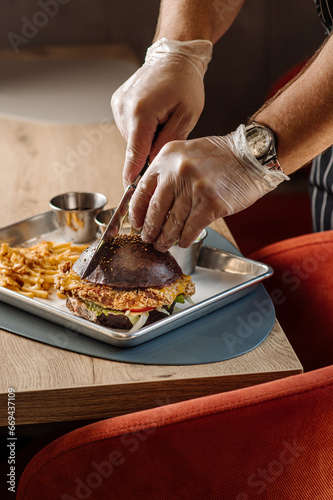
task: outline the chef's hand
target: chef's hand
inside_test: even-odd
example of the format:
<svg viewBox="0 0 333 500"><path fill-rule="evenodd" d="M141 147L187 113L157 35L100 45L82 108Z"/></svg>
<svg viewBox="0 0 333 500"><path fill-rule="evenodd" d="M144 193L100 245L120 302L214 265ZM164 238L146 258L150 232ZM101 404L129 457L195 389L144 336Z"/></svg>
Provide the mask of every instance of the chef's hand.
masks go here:
<svg viewBox="0 0 333 500"><path fill-rule="evenodd" d="M153 44L147 51L144 65L112 95L111 104L116 123L122 135L127 142L126 156L123 175L125 185L131 183L142 169L148 156L152 160L164 144L171 140L185 139L194 127L202 111L204 103L204 89L203 78L212 54L212 43L206 40L180 41L170 41L166 39L161 39ZM162 129L154 141L155 132L160 125L164 125Z"/></svg>
<svg viewBox="0 0 333 500"><path fill-rule="evenodd" d="M216 219L241 211L272 190L282 181L289 179L282 171L272 171L260 164L249 150L245 137L245 128L241 124L236 131L224 137L209 137L185 141L173 141L164 146L141 179L131 200L129 218L132 226L138 229L142 227L142 237L144 241L154 244L155 248L161 251L167 251L177 240L180 247L186 247L193 243L202 230Z"/></svg>

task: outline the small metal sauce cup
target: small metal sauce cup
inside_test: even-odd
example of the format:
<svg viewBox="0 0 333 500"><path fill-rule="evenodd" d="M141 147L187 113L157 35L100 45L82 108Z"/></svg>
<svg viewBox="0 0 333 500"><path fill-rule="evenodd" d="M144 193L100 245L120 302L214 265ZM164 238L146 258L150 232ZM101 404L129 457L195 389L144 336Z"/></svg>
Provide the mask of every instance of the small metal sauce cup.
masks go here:
<svg viewBox="0 0 333 500"><path fill-rule="evenodd" d="M114 213L116 209L117 208L112 208L110 209L104 210L98 213L95 217L95 221L101 233L103 233L106 228L106 227ZM129 234L130 232L130 226L128 222L124 221L123 225L122 226L119 231L119 233L125 234Z"/></svg>
<svg viewBox="0 0 333 500"><path fill-rule="evenodd" d="M196 265L202 244L207 235L206 229L204 229L193 244L187 248L181 248L176 244L170 248L170 252L173 256L181 268L184 274L191 275L195 270Z"/></svg>
<svg viewBox="0 0 333 500"><path fill-rule="evenodd" d="M95 220L95 216L101 211L108 201L104 195L99 193L69 192L70 193L61 194L51 199L50 205L56 216L63 236L66 241L71 241L75 243L83 243L92 241L96 238L97 226Z"/></svg>

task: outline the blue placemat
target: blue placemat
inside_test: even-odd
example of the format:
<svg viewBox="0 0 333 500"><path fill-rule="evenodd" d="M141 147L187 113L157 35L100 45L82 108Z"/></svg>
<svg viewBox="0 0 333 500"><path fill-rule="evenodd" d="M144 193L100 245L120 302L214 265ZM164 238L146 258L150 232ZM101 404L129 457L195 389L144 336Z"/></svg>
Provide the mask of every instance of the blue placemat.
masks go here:
<svg viewBox="0 0 333 500"><path fill-rule="evenodd" d="M235 357L252 350L264 340L272 329L275 319L275 310L270 298L262 284L249 294L233 303L190 323L150 341L135 347L125 348L120 348L98 341L79 333L50 322L4 303L0 301L0 327L4 329L30 339L75 352L101 358L131 363L165 365L187 365L217 362ZM210 230L204 243L240 255L239 251L224 238L214 231Z"/></svg>

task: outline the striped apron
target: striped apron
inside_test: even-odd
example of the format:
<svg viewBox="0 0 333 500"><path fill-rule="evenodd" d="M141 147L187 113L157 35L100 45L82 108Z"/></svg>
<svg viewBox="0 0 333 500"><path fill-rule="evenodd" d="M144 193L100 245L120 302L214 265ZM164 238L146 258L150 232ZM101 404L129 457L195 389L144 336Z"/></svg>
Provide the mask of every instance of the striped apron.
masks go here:
<svg viewBox="0 0 333 500"><path fill-rule="evenodd" d="M333 229L333 145L313 160L309 182L310 190L312 219L313 230L315 232ZM331 32L333 23L333 0L315 0L317 11L328 35Z"/></svg>

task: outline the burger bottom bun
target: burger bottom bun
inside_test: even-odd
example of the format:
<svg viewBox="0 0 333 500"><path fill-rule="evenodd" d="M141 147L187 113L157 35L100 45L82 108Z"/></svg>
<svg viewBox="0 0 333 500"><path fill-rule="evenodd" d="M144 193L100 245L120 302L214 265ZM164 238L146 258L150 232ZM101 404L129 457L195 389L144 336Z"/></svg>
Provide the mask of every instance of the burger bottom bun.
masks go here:
<svg viewBox="0 0 333 500"><path fill-rule="evenodd" d="M113 314L111 313L107 315L103 314L98 315L93 311L87 308L86 304L81 299L69 296L66 296L66 305L69 310L76 315L100 325L112 328L129 330L133 326L128 317L124 314ZM145 326L167 317L167 315L157 310L149 311L149 315ZM171 307L167 309L166 306L164 307L171 315L174 307L174 302Z"/></svg>

